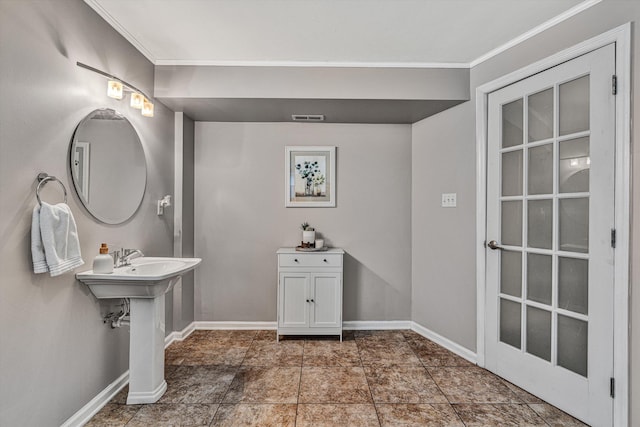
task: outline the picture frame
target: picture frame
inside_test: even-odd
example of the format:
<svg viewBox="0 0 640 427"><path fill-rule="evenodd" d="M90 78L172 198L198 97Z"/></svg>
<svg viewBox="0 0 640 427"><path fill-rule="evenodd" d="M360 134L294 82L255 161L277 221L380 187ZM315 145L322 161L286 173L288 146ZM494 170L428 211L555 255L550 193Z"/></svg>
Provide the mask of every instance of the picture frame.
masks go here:
<svg viewBox="0 0 640 427"><path fill-rule="evenodd" d="M285 146L285 207L336 207L336 169L335 164L336 146Z"/></svg>

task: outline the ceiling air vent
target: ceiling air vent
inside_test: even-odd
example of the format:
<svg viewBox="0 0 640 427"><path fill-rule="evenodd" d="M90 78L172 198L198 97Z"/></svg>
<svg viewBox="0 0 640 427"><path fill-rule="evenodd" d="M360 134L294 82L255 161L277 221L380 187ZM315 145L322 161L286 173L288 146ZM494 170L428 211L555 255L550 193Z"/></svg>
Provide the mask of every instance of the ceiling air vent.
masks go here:
<svg viewBox="0 0 640 427"><path fill-rule="evenodd" d="M321 122L325 120L325 116L320 114L294 114L291 116L293 121L314 122Z"/></svg>

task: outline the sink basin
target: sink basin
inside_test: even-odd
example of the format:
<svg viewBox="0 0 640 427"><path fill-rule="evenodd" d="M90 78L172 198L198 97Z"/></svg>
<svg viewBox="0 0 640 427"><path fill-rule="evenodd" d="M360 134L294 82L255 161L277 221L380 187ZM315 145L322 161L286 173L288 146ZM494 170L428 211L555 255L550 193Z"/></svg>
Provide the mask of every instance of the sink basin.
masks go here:
<svg viewBox="0 0 640 427"><path fill-rule="evenodd" d="M139 276L161 276L167 273L182 269L186 264L186 262L177 260L170 260L166 261L152 261L133 264L128 270L127 274Z"/></svg>
<svg viewBox="0 0 640 427"><path fill-rule="evenodd" d="M201 258L143 257L132 260L131 265L114 269L113 273L107 274L93 273L92 270L75 274L76 278L88 286L96 297L100 299L111 298L154 298L169 291L177 281L179 276L195 268L201 263Z"/></svg>

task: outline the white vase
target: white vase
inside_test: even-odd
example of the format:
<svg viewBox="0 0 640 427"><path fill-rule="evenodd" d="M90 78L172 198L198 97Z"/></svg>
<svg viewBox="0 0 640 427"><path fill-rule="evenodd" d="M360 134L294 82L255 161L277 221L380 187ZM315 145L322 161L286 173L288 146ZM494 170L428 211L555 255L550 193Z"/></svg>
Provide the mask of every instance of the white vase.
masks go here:
<svg viewBox="0 0 640 427"><path fill-rule="evenodd" d="M313 231L303 230L302 235L302 242L305 243L314 243L315 241L315 231Z"/></svg>

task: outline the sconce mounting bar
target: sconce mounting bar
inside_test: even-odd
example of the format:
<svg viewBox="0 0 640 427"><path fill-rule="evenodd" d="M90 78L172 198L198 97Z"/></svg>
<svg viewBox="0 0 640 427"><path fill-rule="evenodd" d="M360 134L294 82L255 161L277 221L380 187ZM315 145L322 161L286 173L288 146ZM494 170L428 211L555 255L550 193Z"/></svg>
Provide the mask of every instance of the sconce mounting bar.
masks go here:
<svg viewBox="0 0 640 427"><path fill-rule="evenodd" d="M143 95L146 99L150 100L151 98L138 88L127 82L118 77L83 63L79 62L75 63L80 67L94 72L110 79L119 81L120 82L129 89L139 93Z"/></svg>

